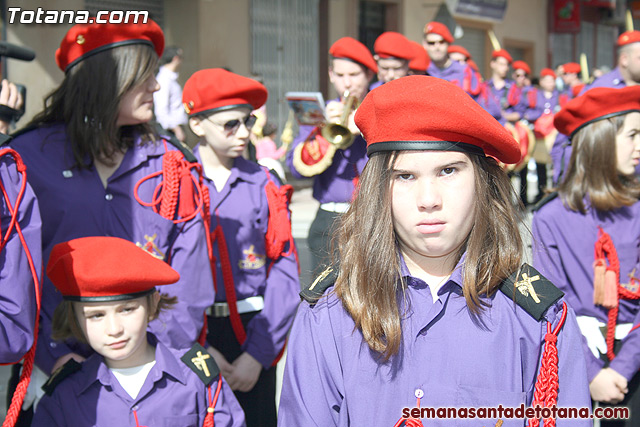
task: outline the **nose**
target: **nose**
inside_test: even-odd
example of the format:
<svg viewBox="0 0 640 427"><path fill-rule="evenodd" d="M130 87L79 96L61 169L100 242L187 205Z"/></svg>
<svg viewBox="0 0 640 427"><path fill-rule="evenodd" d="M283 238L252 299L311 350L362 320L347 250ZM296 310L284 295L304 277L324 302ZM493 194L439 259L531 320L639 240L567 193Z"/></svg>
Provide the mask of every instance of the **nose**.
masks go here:
<svg viewBox="0 0 640 427"><path fill-rule="evenodd" d="M112 336L116 336L120 335L123 331L122 324L116 315L107 315L105 324L106 330L107 335Z"/></svg>
<svg viewBox="0 0 640 427"><path fill-rule="evenodd" d="M352 81L350 77L349 76L345 76L343 81L344 83L345 89L347 89L351 88L352 84Z"/></svg>
<svg viewBox="0 0 640 427"><path fill-rule="evenodd" d="M246 125L244 121L241 121L241 123L236 133L236 137L239 139L244 139L249 137L250 135L250 131L251 131Z"/></svg>
<svg viewBox="0 0 640 427"><path fill-rule="evenodd" d="M158 91L161 87L154 75L153 74L150 78L148 87L149 87L150 92L154 92Z"/></svg>
<svg viewBox="0 0 640 427"><path fill-rule="evenodd" d="M420 179L415 187L416 195L415 193L417 206L420 211L431 211L436 210L442 207L442 197L440 189L436 180L434 179Z"/></svg>

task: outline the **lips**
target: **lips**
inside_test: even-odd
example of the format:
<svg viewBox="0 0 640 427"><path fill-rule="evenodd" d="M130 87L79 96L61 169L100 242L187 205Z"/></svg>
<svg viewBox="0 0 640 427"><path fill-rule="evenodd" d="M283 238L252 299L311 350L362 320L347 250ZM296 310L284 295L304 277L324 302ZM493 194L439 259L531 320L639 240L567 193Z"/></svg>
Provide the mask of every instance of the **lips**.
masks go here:
<svg viewBox="0 0 640 427"><path fill-rule="evenodd" d="M421 234L434 234L443 231L446 225L445 221L435 220L426 220L419 223L418 222L417 229Z"/></svg>
<svg viewBox="0 0 640 427"><path fill-rule="evenodd" d="M123 340L108 344L108 347L112 349L120 349L125 347L128 341L129 340Z"/></svg>

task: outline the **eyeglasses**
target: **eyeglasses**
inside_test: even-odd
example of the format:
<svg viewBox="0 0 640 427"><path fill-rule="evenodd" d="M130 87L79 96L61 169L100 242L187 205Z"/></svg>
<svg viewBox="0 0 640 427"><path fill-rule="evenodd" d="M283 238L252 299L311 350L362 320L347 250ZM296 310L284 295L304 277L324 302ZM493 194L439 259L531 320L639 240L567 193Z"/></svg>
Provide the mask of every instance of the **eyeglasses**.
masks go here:
<svg viewBox="0 0 640 427"><path fill-rule="evenodd" d="M206 120L218 126L222 126L224 130L227 134L231 135L235 134L239 129L242 122L249 131L253 127L257 119L255 115L249 115L242 119L236 119L230 120L223 124L217 123L213 121L207 117Z"/></svg>
<svg viewBox="0 0 640 427"><path fill-rule="evenodd" d="M516 73L514 74L515 78L522 78L526 77L526 74L522 74Z"/></svg>

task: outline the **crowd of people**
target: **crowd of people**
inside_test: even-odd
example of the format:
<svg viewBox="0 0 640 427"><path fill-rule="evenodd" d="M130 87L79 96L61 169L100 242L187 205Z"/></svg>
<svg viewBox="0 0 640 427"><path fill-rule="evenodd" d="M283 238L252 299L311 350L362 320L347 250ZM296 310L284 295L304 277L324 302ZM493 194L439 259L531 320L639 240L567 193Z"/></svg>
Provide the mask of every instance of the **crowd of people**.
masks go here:
<svg viewBox="0 0 640 427"><path fill-rule="evenodd" d="M421 45L396 32L381 33L372 51L350 36L337 40L330 48L329 79L339 96L326 104L325 125L301 126L290 147L275 149L273 125L266 118L267 89L260 81L220 68L198 70L180 87L177 81L183 51L167 46L161 28L151 20L145 24L82 24L70 28L55 55L65 79L45 100L44 109L6 143L1 156L0 363L14 363L8 425L32 426L273 426L570 425L593 425L593 419L551 415L420 420L423 408L591 408L621 405L631 410L628 419L602 420L603 425L633 425L640 411L640 278L640 227L638 166L640 153L640 32L625 32L618 38L618 67L591 82L580 82L580 66L572 62L534 76L530 66L499 47L492 52L490 77L482 78L470 55L440 22L427 23ZM251 143L264 157L284 158L290 177L310 180L319 207L307 239L314 281L301 284L297 249L291 231L289 204L293 190L282 169L266 167L245 155ZM526 175L531 158L538 162L539 190L533 210L532 266L524 262L528 240L520 231L527 203ZM287 357L279 410L276 406L276 365L287 347ZM15 107L21 101L9 83L3 81L0 102ZM197 137L195 147L185 145L187 130ZM553 168L553 183L547 183L547 166ZM520 175L521 189L512 186L513 176Z"/></svg>

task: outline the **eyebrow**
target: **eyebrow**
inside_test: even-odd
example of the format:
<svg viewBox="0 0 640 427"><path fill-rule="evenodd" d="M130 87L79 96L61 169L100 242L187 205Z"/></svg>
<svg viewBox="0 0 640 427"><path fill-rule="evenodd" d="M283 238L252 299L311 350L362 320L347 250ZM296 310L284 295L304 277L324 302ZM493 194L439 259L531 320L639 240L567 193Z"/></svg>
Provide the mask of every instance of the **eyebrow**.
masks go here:
<svg viewBox="0 0 640 427"><path fill-rule="evenodd" d="M454 161L435 166L432 170L439 170L452 167L468 166L471 163L463 160ZM415 173L416 170L424 170L424 168L408 169L399 169L394 167L392 170L393 173Z"/></svg>

